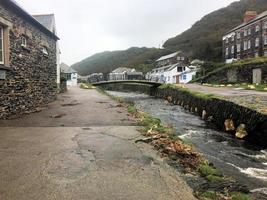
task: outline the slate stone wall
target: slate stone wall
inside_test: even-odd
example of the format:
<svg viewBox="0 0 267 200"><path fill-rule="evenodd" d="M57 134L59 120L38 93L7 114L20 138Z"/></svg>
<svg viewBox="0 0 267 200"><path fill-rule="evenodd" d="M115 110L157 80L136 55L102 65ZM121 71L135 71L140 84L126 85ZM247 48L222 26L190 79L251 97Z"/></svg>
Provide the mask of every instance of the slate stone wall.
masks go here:
<svg viewBox="0 0 267 200"><path fill-rule="evenodd" d="M249 64L245 66L240 67L236 67L233 69L227 69L221 70L215 73L208 75L201 80L199 81L206 83L218 83L222 84L235 83L252 83L253 81L253 69L258 68L262 69L262 83L267 83L267 63L265 64L256 65L254 64Z"/></svg>
<svg viewBox="0 0 267 200"><path fill-rule="evenodd" d="M9 67L6 73L6 80L0 80L0 118L5 119L18 116L24 113L29 113L38 110L38 107L42 106L56 99L57 86L56 81L56 41L41 31L36 26L31 24L0 2L0 18L4 19L11 23L12 25L9 30L9 47L10 51L9 56ZM21 37L23 36L27 38L27 48L21 47ZM42 52L42 47L46 47L48 51L48 56Z"/></svg>
<svg viewBox="0 0 267 200"><path fill-rule="evenodd" d="M236 104L225 100L214 98L209 98L207 99L195 96L189 93L182 90L169 88L162 89L158 88L153 88L144 85L140 87L133 84L114 84L103 87L106 89L120 91L139 91L154 96L158 98L162 98L167 100L175 105L179 105L183 107L187 110L203 118L203 110L206 114L205 119L209 125L219 130L225 131L225 121L229 119L233 120L236 129L240 124L245 124L248 135L245 139L258 146L267 147L267 116L260 113L256 111ZM229 134L232 134L234 138L234 132Z"/></svg>

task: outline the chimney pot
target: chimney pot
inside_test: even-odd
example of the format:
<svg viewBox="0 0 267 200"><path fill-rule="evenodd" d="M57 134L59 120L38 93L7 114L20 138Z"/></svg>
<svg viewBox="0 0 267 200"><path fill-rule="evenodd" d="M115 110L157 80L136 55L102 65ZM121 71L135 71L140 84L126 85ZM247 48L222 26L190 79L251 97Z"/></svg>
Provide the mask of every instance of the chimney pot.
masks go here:
<svg viewBox="0 0 267 200"><path fill-rule="evenodd" d="M244 23L248 23L249 22L255 18L257 17L257 12L255 11L247 11L245 14L244 19Z"/></svg>

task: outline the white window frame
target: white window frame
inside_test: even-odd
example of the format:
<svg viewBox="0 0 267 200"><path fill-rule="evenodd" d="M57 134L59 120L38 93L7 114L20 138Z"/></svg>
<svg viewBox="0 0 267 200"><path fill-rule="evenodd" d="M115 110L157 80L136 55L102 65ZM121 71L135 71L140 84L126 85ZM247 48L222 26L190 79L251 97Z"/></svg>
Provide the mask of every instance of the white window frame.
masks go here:
<svg viewBox="0 0 267 200"><path fill-rule="evenodd" d="M244 36L246 37L248 33L246 28L244 31Z"/></svg>
<svg viewBox="0 0 267 200"><path fill-rule="evenodd" d="M235 47L234 44L231 48L231 54L234 54Z"/></svg>
<svg viewBox="0 0 267 200"><path fill-rule="evenodd" d="M260 30L260 26L258 25L256 25L255 30L257 32L261 31Z"/></svg>
<svg viewBox="0 0 267 200"><path fill-rule="evenodd" d="M227 47L225 51L225 56L227 57L229 54L229 48Z"/></svg>
<svg viewBox="0 0 267 200"><path fill-rule="evenodd" d="M248 45L247 41L244 41L244 50L247 50Z"/></svg>
<svg viewBox="0 0 267 200"><path fill-rule="evenodd" d="M241 44L237 44L237 52L239 53L241 50Z"/></svg>
<svg viewBox="0 0 267 200"><path fill-rule="evenodd" d="M25 36L21 36L21 46L26 47L27 47L27 38Z"/></svg>
<svg viewBox="0 0 267 200"><path fill-rule="evenodd" d="M241 35L239 31L237 34L237 39L240 39L241 37Z"/></svg>
<svg viewBox="0 0 267 200"><path fill-rule="evenodd" d="M1 25L0 28L0 37L1 35L0 40L2 48L3 49L0 49L2 60L1 59L0 64L4 64L5 60L4 55L4 29Z"/></svg>
<svg viewBox="0 0 267 200"><path fill-rule="evenodd" d="M260 41L261 40L257 37L255 40L255 47L259 47Z"/></svg>
<svg viewBox="0 0 267 200"><path fill-rule="evenodd" d="M247 49L251 49L251 41L249 39L247 45L248 46Z"/></svg>
<svg viewBox="0 0 267 200"><path fill-rule="evenodd" d="M42 52L44 55L48 55L49 53L48 52L48 48L44 46L42 46Z"/></svg>
<svg viewBox="0 0 267 200"><path fill-rule="evenodd" d="M248 31L248 35L251 35L251 28L249 28Z"/></svg>
<svg viewBox="0 0 267 200"><path fill-rule="evenodd" d="M233 34L231 37L232 42L236 41L235 40L235 36Z"/></svg>

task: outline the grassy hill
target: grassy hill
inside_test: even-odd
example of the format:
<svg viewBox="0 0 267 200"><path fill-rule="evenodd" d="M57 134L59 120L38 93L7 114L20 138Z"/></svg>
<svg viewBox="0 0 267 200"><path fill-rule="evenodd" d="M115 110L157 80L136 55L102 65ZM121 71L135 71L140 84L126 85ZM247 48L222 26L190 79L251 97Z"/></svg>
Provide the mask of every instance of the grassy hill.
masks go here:
<svg viewBox="0 0 267 200"><path fill-rule="evenodd" d="M194 24L191 28L179 35L166 41L164 47L169 49L176 50L181 50L188 54L188 56L205 60L210 60L217 61L221 60L222 56L222 38L223 34L235 27L243 22L243 17L245 12L249 10L254 10L260 13L267 10L267 0L242 0L233 3L226 7L211 13L205 16L199 21Z"/></svg>
<svg viewBox="0 0 267 200"><path fill-rule="evenodd" d="M78 71L80 75L87 75L93 73L108 73L119 67L128 67L135 68L144 72L146 72L152 69L154 60L155 60L161 56L166 55L172 51L167 50L152 48L147 48L143 47L143 48L132 47L132 48L122 51L109 51L98 53L79 62L73 65L72 64L72 68Z"/></svg>

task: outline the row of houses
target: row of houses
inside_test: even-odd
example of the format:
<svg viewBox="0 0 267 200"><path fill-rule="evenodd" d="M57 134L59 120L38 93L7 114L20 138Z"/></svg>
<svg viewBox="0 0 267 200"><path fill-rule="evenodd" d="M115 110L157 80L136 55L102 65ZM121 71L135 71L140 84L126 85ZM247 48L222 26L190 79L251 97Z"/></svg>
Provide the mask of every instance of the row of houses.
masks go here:
<svg viewBox="0 0 267 200"><path fill-rule="evenodd" d="M198 70L198 67L193 65L194 63L195 62L190 63L188 57L187 59L183 53L179 51L179 52L174 53L160 58L156 61L156 68L146 74L146 79L155 82L159 82L171 84L185 84L189 82L195 77Z"/></svg>
<svg viewBox="0 0 267 200"><path fill-rule="evenodd" d="M235 60L250 58L263 56L267 56L267 11L264 12L258 15L256 11L247 11L244 16L243 23L229 31L224 35L222 40L223 42L223 58L227 63L231 62Z"/></svg>

